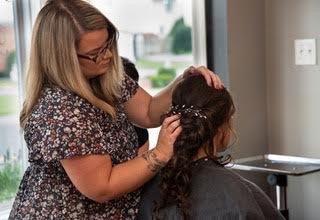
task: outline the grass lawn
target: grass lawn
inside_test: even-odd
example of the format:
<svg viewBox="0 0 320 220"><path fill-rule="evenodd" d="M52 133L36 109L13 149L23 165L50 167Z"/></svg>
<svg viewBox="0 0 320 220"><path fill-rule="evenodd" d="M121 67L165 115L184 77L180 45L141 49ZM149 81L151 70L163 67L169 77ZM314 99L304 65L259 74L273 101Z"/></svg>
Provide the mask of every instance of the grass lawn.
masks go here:
<svg viewBox="0 0 320 220"><path fill-rule="evenodd" d="M152 61L144 59L138 59L136 63L137 68L158 69L164 66L164 62L160 61ZM190 66L191 64L192 63L182 62L171 62L172 68L178 69L179 68L186 68Z"/></svg>
<svg viewBox="0 0 320 220"><path fill-rule="evenodd" d="M187 62L172 62L172 67L176 69L182 68L185 69L191 66L192 65L194 64Z"/></svg>
<svg viewBox="0 0 320 220"><path fill-rule="evenodd" d="M158 61L152 61L143 59L139 59L138 61L137 59L136 65L138 68L157 69L163 66L164 64L164 62Z"/></svg>
<svg viewBox="0 0 320 220"><path fill-rule="evenodd" d="M0 96L0 116L9 115L10 115L14 114L18 112L18 97L14 95L2 95L4 96Z"/></svg>
<svg viewBox="0 0 320 220"><path fill-rule="evenodd" d="M0 87L4 87L8 86L12 87L10 86L16 86L17 83L12 81L8 79L4 79L0 78Z"/></svg>

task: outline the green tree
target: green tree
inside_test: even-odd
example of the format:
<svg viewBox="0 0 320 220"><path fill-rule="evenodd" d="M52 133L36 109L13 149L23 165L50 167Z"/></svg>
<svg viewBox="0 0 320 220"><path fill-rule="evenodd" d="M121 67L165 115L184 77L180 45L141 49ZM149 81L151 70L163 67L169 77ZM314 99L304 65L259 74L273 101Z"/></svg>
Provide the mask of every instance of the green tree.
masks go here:
<svg viewBox="0 0 320 220"><path fill-rule="evenodd" d="M185 25L183 18L179 18L175 23L172 28L169 34L169 38L171 38L172 39L171 50L174 54L178 54L189 53L192 51L192 43L191 28Z"/></svg>
<svg viewBox="0 0 320 220"><path fill-rule="evenodd" d="M15 64L16 55L15 51L11 51L13 52L10 52L6 59L6 68L1 72L0 73L0 78L8 78L10 77L10 73L12 69L14 62Z"/></svg>

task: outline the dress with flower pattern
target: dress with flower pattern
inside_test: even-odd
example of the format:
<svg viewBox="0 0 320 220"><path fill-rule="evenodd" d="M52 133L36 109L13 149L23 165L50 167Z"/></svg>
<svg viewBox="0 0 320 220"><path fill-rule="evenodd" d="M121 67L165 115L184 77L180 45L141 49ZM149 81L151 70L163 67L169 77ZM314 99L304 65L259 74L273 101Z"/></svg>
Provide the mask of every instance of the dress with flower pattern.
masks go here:
<svg viewBox="0 0 320 220"><path fill-rule="evenodd" d="M30 163L23 177L11 211L9 219L109 219L134 219L138 211L137 207L140 199L140 190L128 194L119 199L112 200L104 203L98 203L82 195L71 182L61 164L60 160L84 155L109 154L114 164L118 164L134 158L137 154L137 136L132 124L128 120L124 110L124 104L137 90L138 86L136 82L125 76L122 86L122 95L116 105L116 118L113 122L111 117L76 94L62 89L56 86L47 86L43 91L38 103L34 108L27 122L24 132L25 139L29 152L28 158Z"/></svg>

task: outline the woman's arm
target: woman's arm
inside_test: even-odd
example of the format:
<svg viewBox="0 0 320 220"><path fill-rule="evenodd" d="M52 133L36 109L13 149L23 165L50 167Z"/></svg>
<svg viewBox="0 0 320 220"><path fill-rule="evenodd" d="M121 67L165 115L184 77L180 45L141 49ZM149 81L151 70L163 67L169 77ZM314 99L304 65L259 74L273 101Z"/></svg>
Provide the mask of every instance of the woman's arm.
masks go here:
<svg viewBox="0 0 320 220"><path fill-rule="evenodd" d="M121 196L137 189L154 176L158 168L166 163L171 157L173 153L173 144L181 131L179 116L177 115L165 119L159 134L158 142L156 148L143 154L141 157L139 156L129 161L113 166L109 155L91 155L61 160L61 163L70 179L74 185L82 194L91 199L98 202L104 202Z"/></svg>
<svg viewBox="0 0 320 220"><path fill-rule="evenodd" d="M148 167L148 163L141 157L136 158L127 162L113 166L109 155L89 155L91 156L78 157L78 158L62 160L61 162L67 174L75 187L85 196L97 202L105 202L121 196L137 189L154 176L155 172L152 172Z"/></svg>
<svg viewBox="0 0 320 220"><path fill-rule="evenodd" d="M135 95L125 103L125 109L128 116L130 120L141 127L148 128L156 127L160 125L160 116L165 113L168 109L171 103L173 90L175 87L183 78L189 76L187 75L199 74L203 75L210 86L214 85L217 88L222 88L222 83L218 76L204 66L196 68L190 66L186 71L170 84L156 95L153 97L146 92L146 91L139 87Z"/></svg>
<svg viewBox="0 0 320 220"><path fill-rule="evenodd" d="M128 116L129 120L133 122L141 127L148 128L158 127L160 124L160 116L167 111L171 103L171 98L173 89L177 83L181 80L181 76L153 97L150 95L143 89L139 87L135 95L125 103L125 110Z"/></svg>
<svg viewBox="0 0 320 220"><path fill-rule="evenodd" d="M139 146L138 152L138 156L142 156L141 155L149 150L149 140L147 140L140 148Z"/></svg>

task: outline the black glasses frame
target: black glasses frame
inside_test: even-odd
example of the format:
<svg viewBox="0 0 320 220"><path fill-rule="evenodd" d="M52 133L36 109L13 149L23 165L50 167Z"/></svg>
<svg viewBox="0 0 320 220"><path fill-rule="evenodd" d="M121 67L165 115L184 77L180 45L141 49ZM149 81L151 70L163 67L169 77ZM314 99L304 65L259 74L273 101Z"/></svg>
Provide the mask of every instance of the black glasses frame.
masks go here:
<svg viewBox="0 0 320 220"><path fill-rule="evenodd" d="M114 41L112 40L108 41L104 44L104 46L96 53L98 54L93 55L77 54L78 57L85 59L90 60L97 64L103 59L98 59L102 57L106 54L106 53L108 49L110 49L113 44Z"/></svg>

